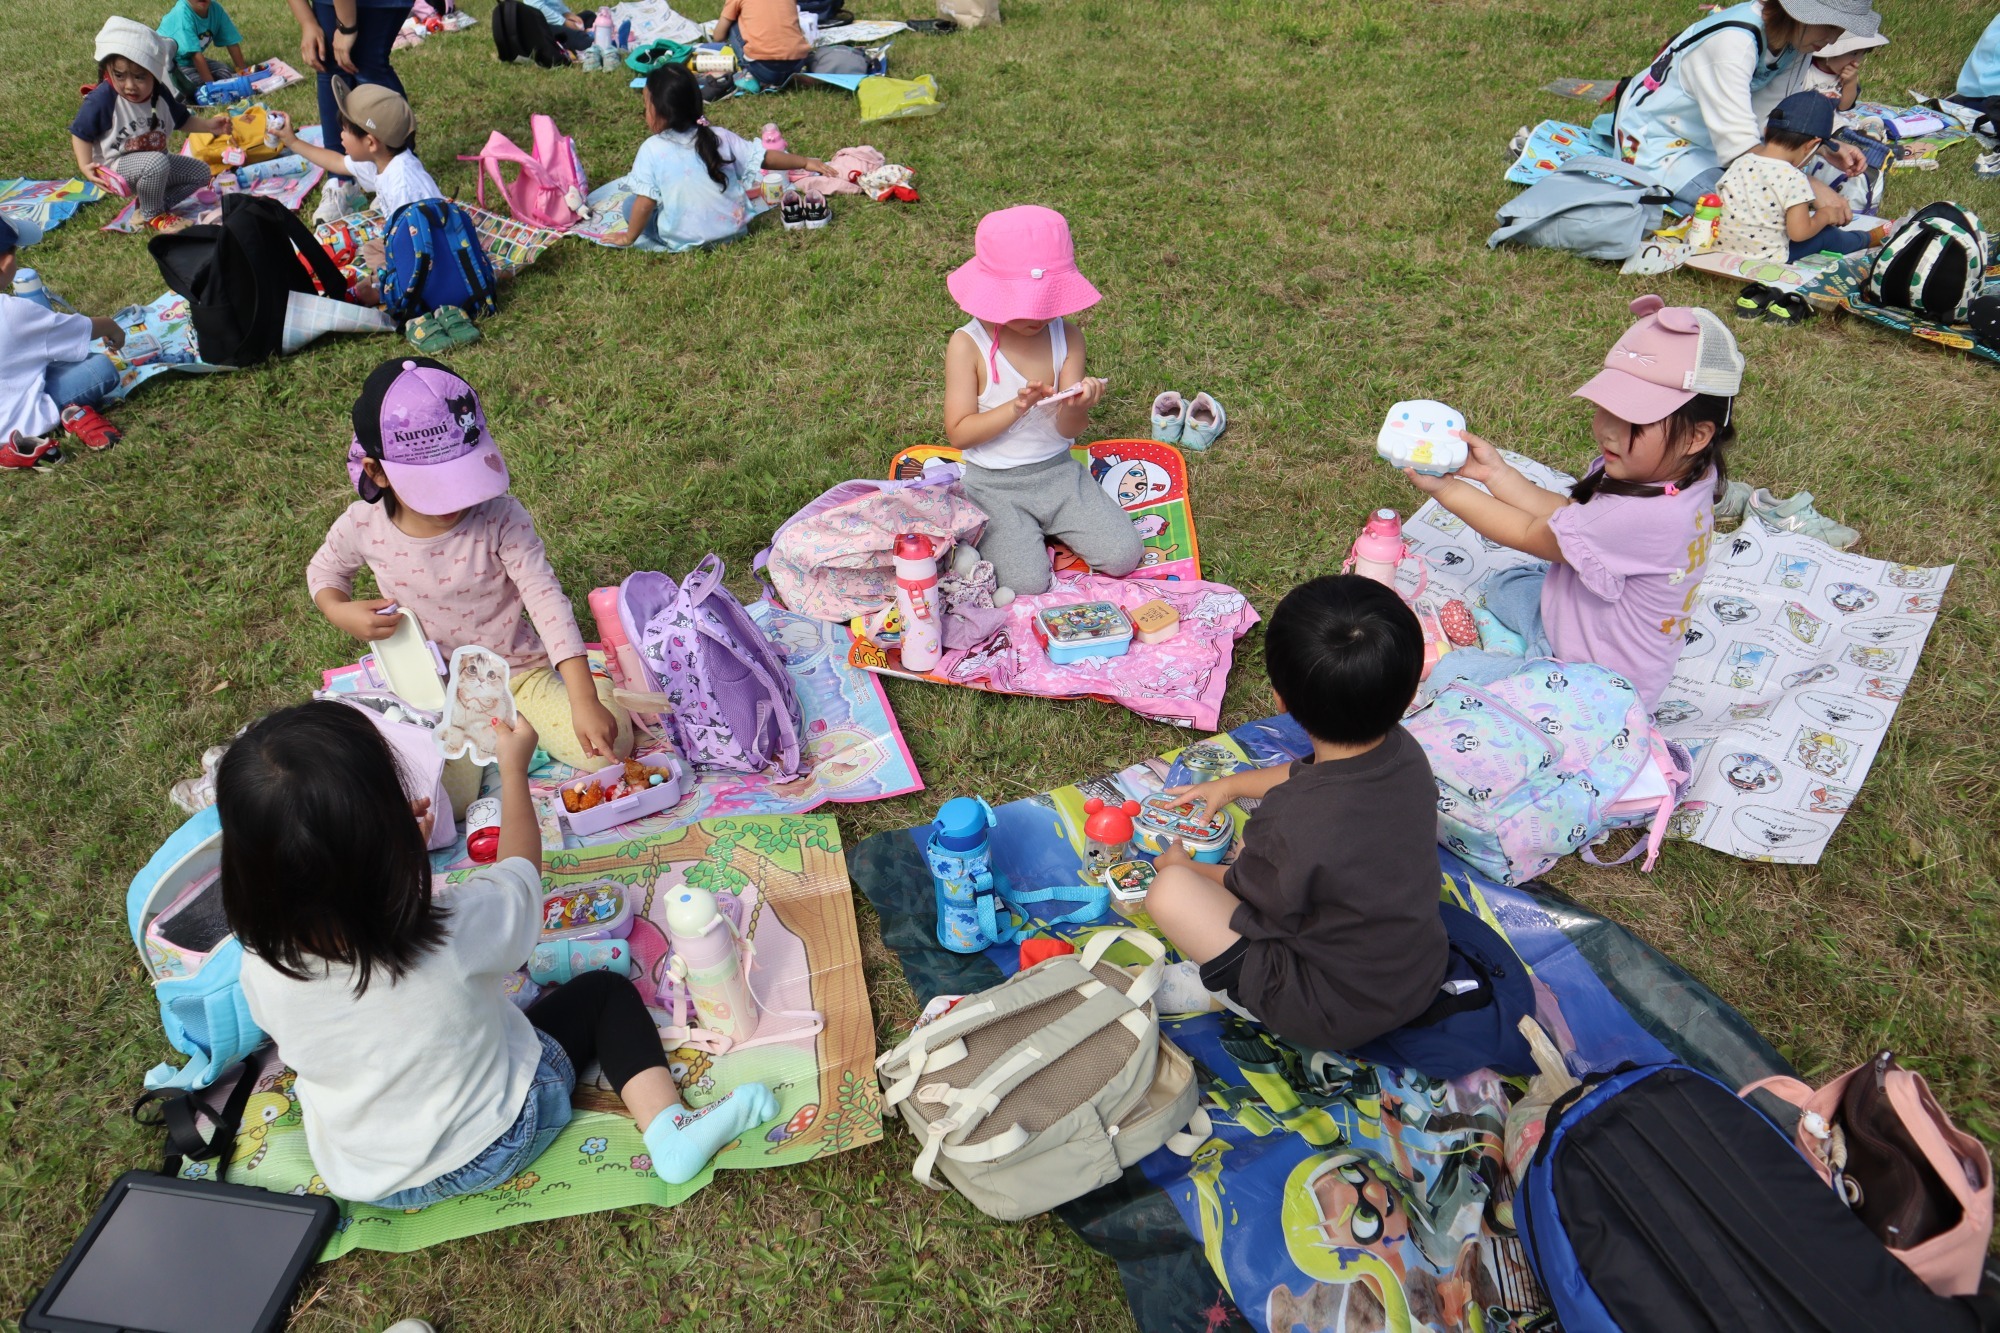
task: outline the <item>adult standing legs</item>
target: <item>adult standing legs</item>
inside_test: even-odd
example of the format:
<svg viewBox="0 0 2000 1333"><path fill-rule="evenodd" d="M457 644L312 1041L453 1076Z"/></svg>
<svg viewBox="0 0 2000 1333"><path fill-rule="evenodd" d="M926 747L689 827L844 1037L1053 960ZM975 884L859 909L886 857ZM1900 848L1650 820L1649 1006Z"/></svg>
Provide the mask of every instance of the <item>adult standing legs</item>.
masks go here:
<svg viewBox="0 0 2000 1333"><path fill-rule="evenodd" d="M394 42L414 6L406 0L392 0L386 5L377 0L289 0L301 28L301 55L316 71L323 146L338 152L340 143L338 108L333 96L333 78L340 77L355 85L374 83L404 93L404 88L389 62ZM355 29L351 38L338 32L343 24Z"/></svg>

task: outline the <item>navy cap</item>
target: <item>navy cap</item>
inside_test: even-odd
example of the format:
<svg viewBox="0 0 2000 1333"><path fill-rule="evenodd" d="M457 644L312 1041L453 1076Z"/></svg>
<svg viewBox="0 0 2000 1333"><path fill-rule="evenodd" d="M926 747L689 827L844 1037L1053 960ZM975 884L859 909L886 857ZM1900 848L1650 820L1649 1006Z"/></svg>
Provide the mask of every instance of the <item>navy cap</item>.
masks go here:
<svg viewBox="0 0 2000 1333"><path fill-rule="evenodd" d="M0 214L0 253L35 244L42 239L43 230L37 223L24 219L10 219Z"/></svg>
<svg viewBox="0 0 2000 1333"><path fill-rule="evenodd" d="M1787 96L1772 111L1767 121L1767 130L1780 129L1815 138L1829 139L1833 131L1835 109L1833 100L1818 92L1804 91Z"/></svg>

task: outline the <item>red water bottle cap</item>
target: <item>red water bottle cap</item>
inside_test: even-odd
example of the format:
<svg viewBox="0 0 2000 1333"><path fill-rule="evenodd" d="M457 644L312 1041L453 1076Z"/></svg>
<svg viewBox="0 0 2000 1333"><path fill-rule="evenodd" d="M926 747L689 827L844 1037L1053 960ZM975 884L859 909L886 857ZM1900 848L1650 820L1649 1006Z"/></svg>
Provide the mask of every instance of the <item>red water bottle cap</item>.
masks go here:
<svg viewBox="0 0 2000 1333"><path fill-rule="evenodd" d="M899 560L918 561L934 558L935 548L931 538L926 535L918 533L907 533L897 536L894 547L894 557Z"/></svg>

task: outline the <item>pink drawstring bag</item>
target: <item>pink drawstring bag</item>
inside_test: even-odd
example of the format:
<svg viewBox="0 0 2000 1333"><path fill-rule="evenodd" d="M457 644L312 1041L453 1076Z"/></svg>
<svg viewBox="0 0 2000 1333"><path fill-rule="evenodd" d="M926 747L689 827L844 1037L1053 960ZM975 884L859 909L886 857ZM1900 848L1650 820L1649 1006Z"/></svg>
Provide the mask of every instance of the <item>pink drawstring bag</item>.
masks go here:
<svg viewBox="0 0 2000 1333"><path fill-rule="evenodd" d="M1897 1257L1940 1296L1971 1295L1977 1291L1992 1229L1994 1192L1991 1158L1977 1139L1958 1129L1941 1110L1921 1075L1897 1066L1890 1051L1817 1089L1788 1076L1769 1077L1744 1087L1741 1096L1764 1090L1800 1109L1795 1140L1804 1157Z"/></svg>
<svg viewBox="0 0 2000 1333"><path fill-rule="evenodd" d="M894 541L902 533L919 533L931 538L940 552L961 541L977 541L988 516L965 496L958 480L963 470L957 465L932 464L921 477L905 481L851 480L832 487L780 525L767 548L756 556L753 567L766 580L773 599L798 614L825 621L844 622L879 611L895 599Z"/></svg>
<svg viewBox="0 0 2000 1333"><path fill-rule="evenodd" d="M490 175L516 221L551 230L566 231L583 219L582 201L589 191L573 138L560 134L551 116L538 114L531 116L533 152L528 153L497 130L490 133L488 142L476 156L460 156L460 160L480 163L484 171L477 179L476 200L484 208L484 184ZM501 167L508 163L516 164L520 170L510 185Z"/></svg>

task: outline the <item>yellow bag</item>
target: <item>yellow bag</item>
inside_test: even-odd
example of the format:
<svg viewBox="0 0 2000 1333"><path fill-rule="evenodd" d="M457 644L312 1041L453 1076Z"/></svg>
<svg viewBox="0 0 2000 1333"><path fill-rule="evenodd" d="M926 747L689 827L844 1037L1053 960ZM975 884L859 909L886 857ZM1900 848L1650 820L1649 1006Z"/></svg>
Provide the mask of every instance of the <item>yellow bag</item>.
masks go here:
<svg viewBox="0 0 2000 1333"><path fill-rule="evenodd" d="M915 80L901 80L878 76L863 79L857 89L862 122L931 114L939 110L937 85L931 76L924 75Z"/></svg>
<svg viewBox="0 0 2000 1333"><path fill-rule="evenodd" d="M266 112L263 107L253 106L243 116L232 118L230 134L224 135L199 133L189 134L187 141L189 152L209 166L212 172L217 174L240 166L276 158L284 150L279 146L265 142L269 130ZM242 149L242 161L226 161L224 153L231 148Z"/></svg>

